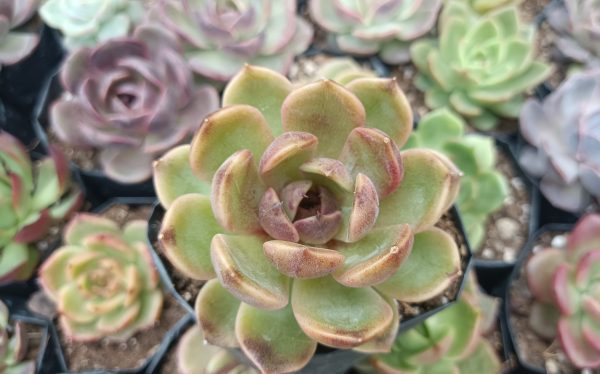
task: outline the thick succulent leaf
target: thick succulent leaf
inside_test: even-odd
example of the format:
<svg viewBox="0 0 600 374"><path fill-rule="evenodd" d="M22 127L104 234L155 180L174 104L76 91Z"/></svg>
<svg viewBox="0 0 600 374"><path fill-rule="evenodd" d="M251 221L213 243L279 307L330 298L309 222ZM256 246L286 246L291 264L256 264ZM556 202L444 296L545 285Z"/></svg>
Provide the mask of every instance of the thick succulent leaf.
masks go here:
<svg viewBox="0 0 600 374"><path fill-rule="evenodd" d="M337 251L328 249L308 246L302 244L283 241L281 239L264 242L263 247L266 256L281 273L293 278L315 278L324 276L330 273L340 266L344 261L344 255Z"/></svg>
<svg viewBox="0 0 600 374"><path fill-rule="evenodd" d="M214 235L223 232L213 215L209 198L198 194L189 194L180 197L175 200L165 214L159 235L159 240L166 256L173 265L184 274L194 279L205 280L216 277L210 258L210 244Z"/></svg>
<svg viewBox="0 0 600 374"><path fill-rule="evenodd" d="M551 303L554 301L554 296L552 288L552 282L557 266L565 261L565 251L553 248L547 248L537 253L528 260L526 266L526 270L528 286L535 298L542 302Z"/></svg>
<svg viewBox="0 0 600 374"><path fill-rule="evenodd" d="M583 254L591 249L600 247L600 236L598 233L600 226L600 215L594 214L589 214L580 219L568 237L567 247L570 259L575 260Z"/></svg>
<svg viewBox="0 0 600 374"><path fill-rule="evenodd" d="M354 179L360 173L365 174L375 185L378 195L383 198L393 192L400 185L403 175L403 166L399 151L395 143L384 133L376 129L364 128L356 128L349 135L340 154L339 159L346 167Z"/></svg>
<svg viewBox="0 0 600 374"><path fill-rule="evenodd" d="M569 359L577 368L592 368L600 365L600 356L593 346L586 342L582 334L579 320L572 318L561 318L558 323L558 335L561 345Z"/></svg>
<svg viewBox="0 0 600 374"><path fill-rule="evenodd" d="M285 99L292 90L292 84L282 75L271 70L255 66L246 65L228 84L223 93L223 106L239 104L244 104L252 106L260 110L267 122L272 132L275 136L280 135L283 131L283 127L281 123L281 108Z"/></svg>
<svg viewBox="0 0 600 374"><path fill-rule="evenodd" d="M366 175L359 173L357 176L354 191L354 199L343 228L337 236L338 239L347 242L356 242L365 236L374 226L379 213L379 207L380 201L374 184Z"/></svg>
<svg viewBox="0 0 600 374"><path fill-rule="evenodd" d="M55 301L58 299L58 293L61 287L69 282L66 269L70 260L80 252L80 247L65 245L51 255L41 266L39 272L39 280L47 294Z"/></svg>
<svg viewBox="0 0 600 374"><path fill-rule="evenodd" d="M340 211L336 211L326 214L320 214L294 221L294 225L300 237L300 241L311 244L320 245L327 243L336 236L340 228L342 219L342 215Z"/></svg>
<svg viewBox="0 0 600 374"><path fill-rule="evenodd" d="M205 284L200 291L196 299L195 308L197 320L202 329L206 341L212 344L223 347L238 347L239 345L235 333L235 322L238 310L240 305L240 301L227 291L220 283L217 279L212 279Z"/></svg>
<svg viewBox="0 0 600 374"><path fill-rule="evenodd" d="M366 343L352 349L365 353L381 353L390 352L396 338L400 324L399 308L396 301L392 298L382 295L381 295L391 307L393 314L393 318L390 324L390 326L381 333Z"/></svg>
<svg viewBox="0 0 600 374"><path fill-rule="evenodd" d="M61 190L59 178L57 172L57 167L51 158L46 158L36 165L35 170L36 187L31 200L32 209L39 210L46 208L58 200L62 192Z"/></svg>
<svg viewBox="0 0 600 374"><path fill-rule="evenodd" d="M289 286L289 279L277 271L263 253L263 246L264 238L256 236L239 236L220 234L214 237L211 244L211 256L214 267L221 284L230 292L243 302L264 309L279 309L288 304Z"/></svg>
<svg viewBox="0 0 600 374"><path fill-rule="evenodd" d="M337 157L343 146L345 139L353 128L364 126L366 116L364 108L358 98L346 89L332 81L325 80L309 84L292 92L285 100L281 110L284 131L301 131L311 133L319 139L318 155L333 158Z"/></svg>
<svg viewBox="0 0 600 374"><path fill-rule="evenodd" d="M252 153L248 150L243 150L235 153L224 162L214 175L211 192L211 203L214 216L221 226L232 233L258 233L262 232L258 214L260 201L265 191L252 157Z"/></svg>
<svg viewBox="0 0 600 374"><path fill-rule="evenodd" d="M288 215L286 213L284 209L284 205L273 188L269 188L264 194L260 202L258 214L259 222L262 227L272 238L294 242L299 242L299 234Z"/></svg>
<svg viewBox="0 0 600 374"><path fill-rule="evenodd" d="M274 188L278 189L290 181L300 179L301 175L299 169L300 165L310 160L314 155L318 144L318 140L314 135L303 132L286 132L276 138L267 148L262 155L259 165L259 171L263 181Z"/></svg>
<svg viewBox="0 0 600 374"><path fill-rule="evenodd" d="M32 247L25 244L15 243L10 243L4 247L0 255L0 284L8 282L23 280L30 278L39 259L39 251Z"/></svg>
<svg viewBox="0 0 600 374"><path fill-rule="evenodd" d="M247 105L234 105L219 110L206 118L200 128L196 133L190 149L190 162L193 172L202 180L210 183L214 174L226 159L236 152L245 149L249 150L255 158L256 162L273 139L272 134L265 119L259 110Z"/></svg>
<svg viewBox="0 0 600 374"><path fill-rule="evenodd" d="M325 345L338 348L351 348L359 346L381 335L391 327L394 313L390 304L372 288L349 288L337 283L332 277L323 277L315 279L305 280L298 279L294 280L292 292L292 306L297 321L305 333L312 338Z"/></svg>
<svg viewBox="0 0 600 374"><path fill-rule="evenodd" d="M560 317L560 312L553 304L547 304L535 301L532 305L529 317L529 327L537 334L547 339L553 339L556 337L557 329L557 324Z"/></svg>
<svg viewBox="0 0 600 374"><path fill-rule="evenodd" d="M380 213L375 227L382 227L405 223L410 224L414 232L419 232L434 225L452 202L458 191L461 174L455 166L444 157L434 151L425 149L413 149L401 152L404 168L404 176L401 184L395 192L380 201Z"/></svg>
<svg viewBox="0 0 600 374"><path fill-rule="evenodd" d="M404 224L382 228L372 231L358 242L351 243L335 242L332 248L338 251L345 259L343 266L334 272L333 277L340 283L349 287L365 287L381 283L394 274L411 252L413 241L413 235L409 225Z"/></svg>
<svg viewBox="0 0 600 374"><path fill-rule="evenodd" d="M236 334L243 351L258 368L264 373L280 373L295 372L305 366L315 353L317 343L305 334L296 321L291 305L275 311L259 309L246 304L241 304L236 323Z"/></svg>
<svg viewBox="0 0 600 374"><path fill-rule="evenodd" d="M397 84L395 78L390 79L376 78L366 78L355 80L346 86L349 90L357 96L363 105L366 113L366 126L381 130L395 142L398 147L402 147L408 138L413 128L413 117L410 105L404 94Z"/></svg>
<svg viewBox="0 0 600 374"><path fill-rule="evenodd" d="M27 222L26 226L22 227L15 235L12 240L17 243L31 243L36 241L40 239L45 236L49 229L51 225L51 218L47 209L43 209L38 213L29 217L34 219L32 222Z"/></svg>
<svg viewBox="0 0 600 374"><path fill-rule="evenodd" d="M112 220L95 215L86 213L78 213L68 224L64 230L64 242L68 244L76 246L78 245L82 245L85 238L91 235L100 234L120 234L120 230L117 224Z"/></svg>
<svg viewBox="0 0 600 374"><path fill-rule="evenodd" d="M172 149L153 164L154 170L154 174L153 181L158 198L164 208L168 209L172 202L180 196L190 193L197 193L205 195L209 195L211 185L199 179L192 171L190 164L190 145L182 145Z"/></svg>
<svg viewBox="0 0 600 374"><path fill-rule="evenodd" d="M353 183L353 178L348 171L344 164L340 161L336 159L326 158L316 158L301 165L299 169L304 172L306 177L323 186L334 192L339 191L340 188L346 191L352 191Z"/></svg>
<svg viewBox="0 0 600 374"><path fill-rule="evenodd" d="M77 323L89 323L96 320L97 316L90 312L85 298L81 294L78 289L77 284L73 283L63 285L59 291L57 301L57 309L62 315L71 321Z"/></svg>
<svg viewBox="0 0 600 374"><path fill-rule="evenodd" d="M180 339L177 348L177 366L181 374L210 374L207 370L212 360L224 350L209 343L202 331L198 326L191 326Z"/></svg>
<svg viewBox="0 0 600 374"><path fill-rule="evenodd" d="M283 188L280 193L281 199L283 203L283 208L286 213L290 219L293 219L296 215L299 206L301 202L305 197L306 193L309 191L313 184L311 181L305 180L301 180L292 182Z"/></svg>
<svg viewBox="0 0 600 374"><path fill-rule="evenodd" d="M412 250L409 256L403 263L395 274L386 281L376 287L379 291L396 299L407 302L419 302L427 300L443 292L460 274L460 257L458 248L452 237L447 233L437 228L431 228L415 235Z"/></svg>
<svg viewBox="0 0 600 374"><path fill-rule="evenodd" d="M472 353L466 358L458 362L458 369L462 373L473 373L477 372L484 373L496 373L501 371L501 363L495 350L486 340L482 340L473 353Z"/></svg>

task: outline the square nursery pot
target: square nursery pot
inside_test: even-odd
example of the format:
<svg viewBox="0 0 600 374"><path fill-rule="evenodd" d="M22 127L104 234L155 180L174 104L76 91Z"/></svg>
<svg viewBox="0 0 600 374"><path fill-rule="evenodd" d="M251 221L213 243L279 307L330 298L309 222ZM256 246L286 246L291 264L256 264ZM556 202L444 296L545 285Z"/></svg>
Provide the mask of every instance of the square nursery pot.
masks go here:
<svg viewBox="0 0 600 374"><path fill-rule="evenodd" d="M0 103L15 110L26 118L33 118L36 114L38 100L40 93L46 90L50 79L59 67L65 54L57 31L43 24L39 18L35 17L29 22L32 28L37 28L40 38L40 42L30 55L15 64L2 66L0 73ZM16 133L27 144L35 135L30 124L21 128ZM31 137L31 139L24 138L26 136Z"/></svg>
<svg viewBox="0 0 600 374"><path fill-rule="evenodd" d="M52 336L52 345L54 349L57 370L51 372L54 373L65 373L108 374L131 374L144 373L148 365L164 355L164 351L171 345L182 325L190 318L185 308L178 298L171 294L171 287L165 283L162 273L160 277L163 288L165 299L170 299L173 308L179 310L175 313L181 315L174 320L164 333L159 343L153 347L149 348L147 357L142 360L140 364L135 367L125 369L113 370L94 370L70 371L60 337L61 335L55 323L50 326ZM96 214L101 214L118 205L125 205L131 208L137 208L146 207L151 208L155 201L155 199L148 197L121 197L111 199L96 207L92 212ZM142 338L146 331L143 330L135 334L139 334ZM129 348L125 348L125 352L129 353ZM157 270L162 269L158 265ZM130 344L128 343L118 343L121 344Z"/></svg>
<svg viewBox="0 0 600 374"><path fill-rule="evenodd" d="M515 357L518 365L518 372L541 374L548 373L545 368L528 361L523 354L517 338L518 333L522 333L522 329L515 326L511 320L512 308L511 285L515 285L520 278L524 267L539 239L543 234L552 232L563 233L570 232L574 225L565 223L559 224L551 224L542 226L530 239L521 254L510 276L509 281L504 294L502 319L503 329L514 357ZM579 371L574 369L574 373Z"/></svg>
<svg viewBox="0 0 600 374"><path fill-rule="evenodd" d="M470 269L472 256L471 249L466 239L464 228L457 209L453 206L446 215L451 219L461 238L459 245L461 252L461 276L455 285L456 289L454 297L418 315L401 319L399 333L405 331L417 325L429 317L441 311L455 302L461 294L464 285L465 275ZM343 373L367 356L357 351L334 349L319 344L315 355L307 365L297 373L308 374L332 374ZM169 264L165 264L160 255L161 249L157 247L158 237L165 210L157 201L149 220L148 231L148 239L156 265L166 288L170 290L179 300L194 321L196 314L192 305L196 295L190 299L181 295L175 287L168 269ZM249 361L239 348L231 351L238 357L241 362L246 362L251 365ZM154 365L150 364L149 368L156 367L161 364L157 361ZM160 361L161 357L156 359Z"/></svg>
<svg viewBox="0 0 600 374"><path fill-rule="evenodd" d="M28 348L28 356L35 361L36 374L53 374L59 371L56 359L51 348L51 332L52 326L44 319L36 316L26 309L26 298L21 296L9 295L2 293L2 300L9 309L9 315L10 323L20 322L27 326L27 330L34 335L34 341L29 343Z"/></svg>
<svg viewBox="0 0 600 374"><path fill-rule="evenodd" d="M529 197L529 211L526 215L527 217L524 223L527 231L522 245L518 246L516 258L511 261L507 261L495 259L493 260L475 257L474 262L478 280L481 286L489 293L498 296L503 288L518 258L518 254L523 251L524 246L538 228L540 203L539 192L536 187L526 175L520 166L512 149L509 142L502 138L496 137L495 142L497 151L507 157L518 179L523 183L523 187ZM492 214L488 218L489 223L493 223ZM512 186L512 180L507 180L508 184ZM477 256L475 251L473 256Z"/></svg>
<svg viewBox="0 0 600 374"><path fill-rule="evenodd" d="M74 168L78 171L81 176L82 181L89 193L88 199L96 203L96 204L112 198L123 197L156 197L152 177L140 183L124 184L107 177L103 171L99 169L84 169L73 160L70 154L75 148L68 147L66 154ZM42 149L47 150L52 143L49 134L50 129L49 116L49 109L52 104L61 97L63 90L60 81L59 72L55 73L44 91L41 92L39 98L39 110L36 118L31 119L33 128Z"/></svg>

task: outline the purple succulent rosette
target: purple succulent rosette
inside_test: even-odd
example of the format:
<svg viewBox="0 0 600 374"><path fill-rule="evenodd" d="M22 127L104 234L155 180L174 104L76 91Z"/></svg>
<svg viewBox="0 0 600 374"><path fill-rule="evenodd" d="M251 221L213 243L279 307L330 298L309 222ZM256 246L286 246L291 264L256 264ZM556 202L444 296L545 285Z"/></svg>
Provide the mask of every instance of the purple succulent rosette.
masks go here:
<svg viewBox="0 0 600 374"><path fill-rule="evenodd" d="M365 1L343 0L313 0L309 3L311 16L317 24L329 32L334 44L342 51L358 55L370 55L379 54L386 63L392 64L407 63L410 59L409 45L412 41L428 33L434 26L440 9L442 5L442 0L377 0Z"/></svg>
<svg viewBox="0 0 600 374"><path fill-rule="evenodd" d="M577 62L590 65L600 66L600 0L566 0L549 9L547 14L547 18L550 25L559 36L556 41L556 45L562 54L566 57Z"/></svg>
<svg viewBox="0 0 600 374"><path fill-rule="evenodd" d="M284 74L288 72L295 56L305 51L311 42L313 33L312 27L296 13L297 4L295 0L158 0L150 12L152 20L157 20L176 33L185 45L185 55L192 69L197 73L212 80L225 82L232 78L246 63L266 67Z"/></svg>
<svg viewBox="0 0 600 374"><path fill-rule="evenodd" d="M31 18L36 11L39 5L39 0L0 0L0 67L3 65L10 65L16 63L30 54L37 45L39 41L39 36L35 33L14 31L14 29L22 25Z"/></svg>
<svg viewBox="0 0 600 374"><path fill-rule="evenodd" d="M203 117L218 107L218 96L214 88L207 85L197 85L181 53L179 42L171 33L154 26L139 26L131 37L110 40L94 48L83 48L72 54L65 63L61 76L63 85L66 91L62 98L52 106L50 118L53 131L63 141L77 147L98 149L100 163L105 174L110 178L122 183L137 183L150 178L152 171L152 160L166 150L186 139L200 124Z"/></svg>
<svg viewBox="0 0 600 374"><path fill-rule="evenodd" d="M529 144L521 152L520 163L527 172L540 179L540 188L545 197L556 207L571 212L577 212L582 210L594 200L600 199L600 69L594 70L575 74L566 81L542 103L532 99L526 102L520 116L520 131Z"/></svg>

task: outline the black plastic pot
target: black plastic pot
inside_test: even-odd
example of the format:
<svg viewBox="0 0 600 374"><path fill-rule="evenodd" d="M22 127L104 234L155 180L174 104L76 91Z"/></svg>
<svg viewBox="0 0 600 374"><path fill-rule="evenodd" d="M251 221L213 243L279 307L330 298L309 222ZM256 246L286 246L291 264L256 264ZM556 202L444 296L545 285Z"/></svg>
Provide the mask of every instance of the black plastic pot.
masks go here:
<svg viewBox="0 0 600 374"><path fill-rule="evenodd" d="M350 350L334 350L324 347L319 346L321 353L317 349L317 354L300 373L311 374L318 374L341 373L345 371L365 357L364 354ZM150 218L148 228L148 238L149 244L153 250L152 255L165 285L187 310L189 314L195 318L195 311L181 295L177 291L173 285L168 272L159 255L160 249L154 247L154 243L157 243L158 234L165 212L164 208L158 203L155 206ZM450 212L459 229L462 234L467 251L466 257L463 260L463 276L457 293L455 298L447 303L430 310L418 316L402 320L399 330L400 332L405 331L417 325L432 315L439 312L454 303L461 293L464 285L464 275L470 270L472 259L471 249L466 238L463 225L457 210L454 206ZM240 359L245 359L239 350L238 352Z"/></svg>
<svg viewBox="0 0 600 374"><path fill-rule="evenodd" d="M500 296L503 288L517 260L509 262L498 260L488 260L475 258L474 263L479 283L486 292L495 296ZM531 238L539 226L539 217L540 201L539 192L536 187L525 174L520 166L510 145L503 138L496 138L496 146L498 150L505 153L509 158L518 175L525 184L530 196L530 211L529 216L527 241Z"/></svg>
<svg viewBox="0 0 600 374"><path fill-rule="evenodd" d="M153 184L152 178L139 183L125 184L116 181L109 178L100 170L84 170L71 162L73 168L77 170L86 188L89 192L89 199L96 201L104 201L112 198L121 197L155 197L156 195ZM59 81L58 75L55 74L47 86L45 91L41 92L39 99L39 103L40 109L37 114L37 118L32 118L32 125L41 148L47 152L50 142L46 132L49 126L48 113L49 108L52 103L59 98L63 91Z"/></svg>
<svg viewBox="0 0 600 374"><path fill-rule="evenodd" d="M2 301L5 303L9 310L10 322L17 322L17 321L36 326L40 329L41 333L39 350L35 361L36 365L36 373L41 374L52 374L57 372L56 360L53 356L53 352L50 348L51 328L50 324L44 319L37 317L27 310L25 303L26 299L22 297L8 297L4 294L2 294Z"/></svg>
<svg viewBox="0 0 600 374"><path fill-rule="evenodd" d="M73 372L68 370L68 366L60 343L59 334L55 326L51 325L52 340L56 358L55 358L58 369L52 372L86 374L134 374L143 373L146 368L152 361L156 360L155 356L162 356L165 350L170 345L181 325L190 318L186 313L182 319L173 325L165 335L158 349L150 356L138 367L125 370L107 371L85 371ZM154 204L155 199L147 197L117 197L105 202L94 209L92 213L100 214L115 205L142 206L150 206ZM166 295L171 293L170 288L163 282L163 288ZM181 307L186 307L181 302ZM161 280L165 279L161 275Z"/></svg>
<svg viewBox="0 0 600 374"><path fill-rule="evenodd" d="M41 23L40 28L40 41L38 45L30 55L16 64L3 66L0 72L0 101L6 106L16 110L26 118L34 118L38 98L41 92L46 89L50 79L56 72L64 58L65 52L63 48L57 31ZM29 135L35 135L30 127Z"/></svg>
<svg viewBox="0 0 600 374"><path fill-rule="evenodd" d="M520 353L516 338L516 334L510 322L511 303L510 292L510 285L518 278L538 239L541 235L547 232L570 232L573 228L572 224L560 223L562 224L551 224L541 227L529 240L521 254L510 277L504 293L503 317L502 322L505 327L506 336L510 341L510 346L515 356L521 371L518 372L529 373L542 374L546 373L545 368L536 366L526 361Z"/></svg>

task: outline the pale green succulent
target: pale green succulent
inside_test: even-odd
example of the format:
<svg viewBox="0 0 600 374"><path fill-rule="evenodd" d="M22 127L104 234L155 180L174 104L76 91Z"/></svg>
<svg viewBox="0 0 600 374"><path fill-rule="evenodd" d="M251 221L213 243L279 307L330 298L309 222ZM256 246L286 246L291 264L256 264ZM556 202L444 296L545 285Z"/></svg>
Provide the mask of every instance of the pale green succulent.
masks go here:
<svg viewBox="0 0 600 374"><path fill-rule="evenodd" d="M431 108L438 108L448 106L467 119L469 123L482 130L493 129L499 121L499 117L516 118L523 104L525 93L543 81L551 72L550 66L534 59L534 30L532 25L522 23L519 19L516 6L509 6L480 16L462 0L451 0L445 6L438 23L439 39L420 40L411 46L411 57L420 72L415 83L425 94L426 105Z"/></svg>
<svg viewBox="0 0 600 374"><path fill-rule="evenodd" d="M112 38L127 36L134 26L141 21L144 13L144 6L142 1L136 0L47 0L38 12L46 24L61 31L64 36L64 43L69 49L73 49L86 46L90 47Z"/></svg>
<svg viewBox="0 0 600 374"><path fill-rule="evenodd" d="M485 237L485 226L488 216L498 209L504 201L508 193L508 187L507 182L503 175L495 169L496 160L497 156L493 138L476 134L465 134L466 125L461 118L446 108L442 108L432 112L423 117L418 126L409 139L405 148L423 147L438 150L450 158L464 174L461 180L461 186L457 203L470 242L474 250L479 249Z"/></svg>
<svg viewBox="0 0 600 374"><path fill-rule="evenodd" d="M6 305L0 300L0 373L7 374L34 374L36 369L33 361L24 359L27 353L27 337L21 321L17 322L12 327L9 320L9 311Z"/></svg>

